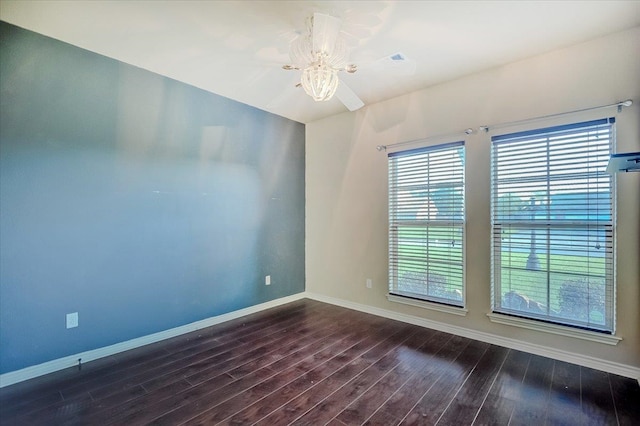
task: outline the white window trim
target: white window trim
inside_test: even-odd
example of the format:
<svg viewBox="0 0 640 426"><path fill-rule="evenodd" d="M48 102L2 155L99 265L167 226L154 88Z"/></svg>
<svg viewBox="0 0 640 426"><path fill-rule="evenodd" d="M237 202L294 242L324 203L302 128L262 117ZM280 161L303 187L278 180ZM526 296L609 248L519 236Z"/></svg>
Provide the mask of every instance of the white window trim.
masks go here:
<svg viewBox="0 0 640 426"><path fill-rule="evenodd" d="M467 184L465 180L462 190L463 203L465 207L463 220L456 221L456 225L461 227L462 233L462 306L455 306L431 301L424 299L413 299L408 296L401 296L388 293L386 298L390 301L423 308L462 316L466 316L468 310L466 309L467 303L466 298L467 294L466 271L466 237L467 233L466 224L466 192ZM452 143L449 136L433 144L425 144L424 141L415 141L420 143L413 147L404 147L401 149L390 150L389 153L396 153L408 150L435 147L442 145L460 144L463 148L466 156L466 140L462 139ZM466 167L463 163L463 175L466 180ZM387 287L390 288L390 282Z"/></svg>
<svg viewBox="0 0 640 426"><path fill-rule="evenodd" d="M515 317L494 311L487 314L492 322L508 325L554 334L612 345L615 345L624 338L616 336L617 328L617 210L617 176L615 173L611 179L610 188L612 200L611 208L613 224L612 228L613 236L613 261L612 284L613 297L612 302L612 323L611 334L604 334L599 332L579 328L574 326L549 323L533 318ZM552 127L569 125L584 122L602 120L607 118L611 121L611 116L603 116L599 114L586 116L581 115L571 119L548 123L544 126L540 125L533 126L504 126L512 129L507 132L502 128L499 134L514 133L536 130L544 127ZM491 265L491 310L495 309L494 276L494 263L492 258ZM616 153L616 125L611 128L611 137L610 154ZM493 237L494 226L491 222L491 250L493 254ZM492 132L488 138L492 142L491 151L493 153L493 137L498 136ZM491 158L490 175L493 176L493 160ZM493 177L491 177L491 185L493 185Z"/></svg>
<svg viewBox="0 0 640 426"><path fill-rule="evenodd" d="M534 320L495 313L488 313L487 315L491 322L512 326L569 337L610 345L615 346L622 340L622 337L581 329L569 326L565 326L542 322Z"/></svg>
<svg viewBox="0 0 640 426"><path fill-rule="evenodd" d="M461 316L466 316L468 311L466 308L431 302L430 301L413 299L406 297L391 294L387 294L387 299L392 302L399 303L412 306Z"/></svg>

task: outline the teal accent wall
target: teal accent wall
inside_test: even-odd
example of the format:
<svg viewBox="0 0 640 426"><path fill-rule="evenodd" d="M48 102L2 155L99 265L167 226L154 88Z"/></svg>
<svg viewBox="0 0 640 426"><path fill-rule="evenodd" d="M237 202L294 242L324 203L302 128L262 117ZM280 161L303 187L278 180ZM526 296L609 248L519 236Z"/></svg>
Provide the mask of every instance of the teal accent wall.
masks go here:
<svg viewBox="0 0 640 426"><path fill-rule="evenodd" d="M0 374L154 333L303 291L305 245L304 125L152 73L2 22L0 31ZM79 312L79 328L65 329L65 314ZM272 286L264 286L264 276L270 274Z"/></svg>

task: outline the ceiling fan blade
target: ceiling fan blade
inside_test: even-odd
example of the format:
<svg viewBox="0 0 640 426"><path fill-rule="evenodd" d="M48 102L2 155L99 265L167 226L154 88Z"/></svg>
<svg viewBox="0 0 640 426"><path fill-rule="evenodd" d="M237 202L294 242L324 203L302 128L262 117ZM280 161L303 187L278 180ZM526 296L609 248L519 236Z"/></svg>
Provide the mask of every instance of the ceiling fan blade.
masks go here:
<svg viewBox="0 0 640 426"><path fill-rule="evenodd" d="M341 80L336 90L335 96L351 111L354 111L359 109L365 105L362 100Z"/></svg>
<svg viewBox="0 0 640 426"><path fill-rule="evenodd" d="M342 24L341 20L332 16L320 13L313 13L313 32L312 36L313 46L313 50L317 52L322 51L327 52L331 56L340 32Z"/></svg>

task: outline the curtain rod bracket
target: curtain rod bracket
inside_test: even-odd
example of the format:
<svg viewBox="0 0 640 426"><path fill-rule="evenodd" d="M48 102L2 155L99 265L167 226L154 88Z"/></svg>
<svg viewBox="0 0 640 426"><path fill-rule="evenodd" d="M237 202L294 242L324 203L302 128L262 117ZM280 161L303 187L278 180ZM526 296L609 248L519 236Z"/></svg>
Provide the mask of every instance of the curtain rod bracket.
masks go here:
<svg viewBox="0 0 640 426"><path fill-rule="evenodd" d="M379 152L384 150L385 151L387 150L387 146L383 145L378 145L376 148Z"/></svg>
<svg viewBox="0 0 640 426"><path fill-rule="evenodd" d="M630 99L627 100L623 101L622 101L617 104L617 112L620 113L622 112L622 108L631 106L633 103L634 102Z"/></svg>

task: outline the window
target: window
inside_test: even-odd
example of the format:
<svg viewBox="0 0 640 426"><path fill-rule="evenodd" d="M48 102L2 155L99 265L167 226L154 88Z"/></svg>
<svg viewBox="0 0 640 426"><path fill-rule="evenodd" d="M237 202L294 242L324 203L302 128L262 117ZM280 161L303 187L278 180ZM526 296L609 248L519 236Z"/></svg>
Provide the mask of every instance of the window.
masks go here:
<svg viewBox="0 0 640 426"><path fill-rule="evenodd" d="M495 312L610 333L614 333L614 319L613 180L606 170L614 139L614 118L492 137L492 268L493 308Z"/></svg>
<svg viewBox="0 0 640 426"><path fill-rule="evenodd" d="M462 307L464 303L464 226L465 222L464 203L464 142L449 144L394 153L389 153L389 294Z"/></svg>

